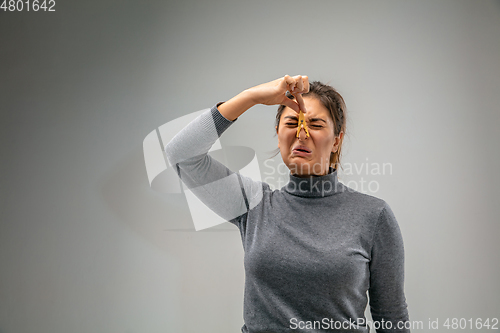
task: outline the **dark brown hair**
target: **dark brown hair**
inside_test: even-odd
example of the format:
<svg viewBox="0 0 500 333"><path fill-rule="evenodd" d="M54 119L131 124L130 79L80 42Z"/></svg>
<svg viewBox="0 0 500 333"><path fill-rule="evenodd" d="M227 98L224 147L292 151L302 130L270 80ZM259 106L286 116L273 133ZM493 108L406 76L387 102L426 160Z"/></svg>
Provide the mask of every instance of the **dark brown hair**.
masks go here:
<svg viewBox="0 0 500 333"><path fill-rule="evenodd" d="M330 166L336 169L340 166L341 152L342 142L346 132L346 106L343 97L334 88L319 81L314 81L310 83L309 92L302 95L303 97L307 96L317 98L329 112L334 124L334 135L335 137L339 136L341 131L345 133L339 145L338 149L335 153L331 153L330 160ZM275 123L276 127L278 130L281 116L286 106L280 105L277 111ZM287 96L291 99L295 98L289 92ZM278 147L276 154L274 156L280 151Z"/></svg>

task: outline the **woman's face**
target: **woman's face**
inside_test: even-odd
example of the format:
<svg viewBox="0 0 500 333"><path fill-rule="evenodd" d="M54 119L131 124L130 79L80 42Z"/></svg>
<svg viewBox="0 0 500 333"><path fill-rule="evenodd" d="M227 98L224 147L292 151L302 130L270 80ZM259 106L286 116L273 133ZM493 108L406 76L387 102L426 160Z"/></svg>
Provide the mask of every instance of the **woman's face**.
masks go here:
<svg viewBox="0 0 500 333"><path fill-rule="evenodd" d="M285 107L280 119L279 128L276 128L278 135L278 145L283 160L293 175L305 177L312 175L318 176L327 174L329 170L331 153L336 152L343 136L342 131L338 137L334 137L334 125L330 113L322 104L318 99L314 97L304 96L304 102L306 109L304 116L310 137L306 137L305 128L300 128L299 137L296 137L299 114L290 108ZM307 152L299 150L301 148L307 150Z"/></svg>

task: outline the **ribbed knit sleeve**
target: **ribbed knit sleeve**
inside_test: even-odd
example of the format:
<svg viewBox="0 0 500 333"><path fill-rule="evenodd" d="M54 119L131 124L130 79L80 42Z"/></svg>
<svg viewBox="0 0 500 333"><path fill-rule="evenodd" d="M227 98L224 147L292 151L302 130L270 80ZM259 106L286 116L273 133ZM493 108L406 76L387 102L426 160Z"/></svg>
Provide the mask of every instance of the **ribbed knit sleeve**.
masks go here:
<svg viewBox="0 0 500 333"><path fill-rule="evenodd" d="M370 265L370 285L369 289L370 305L371 312L374 322L385 323L385 325L376 330L379 333L392 332L410 332L410 329L405 329L403 325L409 318L406 300L404 290L404 251L403 240L399 226L393 212L386 202L380 213L374 235L373 242Z"/></svg>
<svg viewBox="0 0 500 333"><path fill-rule="evenodd" d="M230 222L235 223L234 219L243 215L258 201L262 199L262 183L234 172L208 154L209 150L226 129L230 127L237 119L231 121L225 118L219 111L217 106L223 103L219 103L201 114L175 135L165 147L167 158L171 166L175 167L178 175L182 181L203 203L220 216Z"/></svg>

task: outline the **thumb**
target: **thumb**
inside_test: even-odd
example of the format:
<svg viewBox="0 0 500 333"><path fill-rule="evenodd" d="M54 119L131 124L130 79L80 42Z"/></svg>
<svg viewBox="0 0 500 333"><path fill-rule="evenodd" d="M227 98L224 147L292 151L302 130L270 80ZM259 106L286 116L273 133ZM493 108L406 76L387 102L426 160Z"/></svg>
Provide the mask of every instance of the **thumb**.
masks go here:
<svg viewBox="0 0 500 333"><path fill-rule="evenodd" d="M301 94L297 94L295 97L300 109L301 110L305 113L306 113L306 109L305 104L303 98Z"/></svg>
<svg viewBox="0 0 500 333"><path fill-rule="evenodd" d="M300 107L299 106L296 102L292 100L287 97L285 97L282 103L284 105L292 109L296 112L298 113L300 111Z"/></svg>

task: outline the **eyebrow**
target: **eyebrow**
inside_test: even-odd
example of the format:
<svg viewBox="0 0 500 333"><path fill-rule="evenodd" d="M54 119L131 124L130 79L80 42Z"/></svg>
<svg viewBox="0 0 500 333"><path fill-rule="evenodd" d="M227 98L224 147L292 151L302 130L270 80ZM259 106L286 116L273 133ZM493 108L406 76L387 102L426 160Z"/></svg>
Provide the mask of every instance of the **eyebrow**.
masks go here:
<svg viewBox="0 0 500 333"><path fill-rule="evenodd" d="M311 117L310 122L321 121L323 121L326 125L326 121L324 119L320 118L312 118ZM288 118L291 119L298 121L298 117L294 116L285 116L284 119Z"/></svg>

